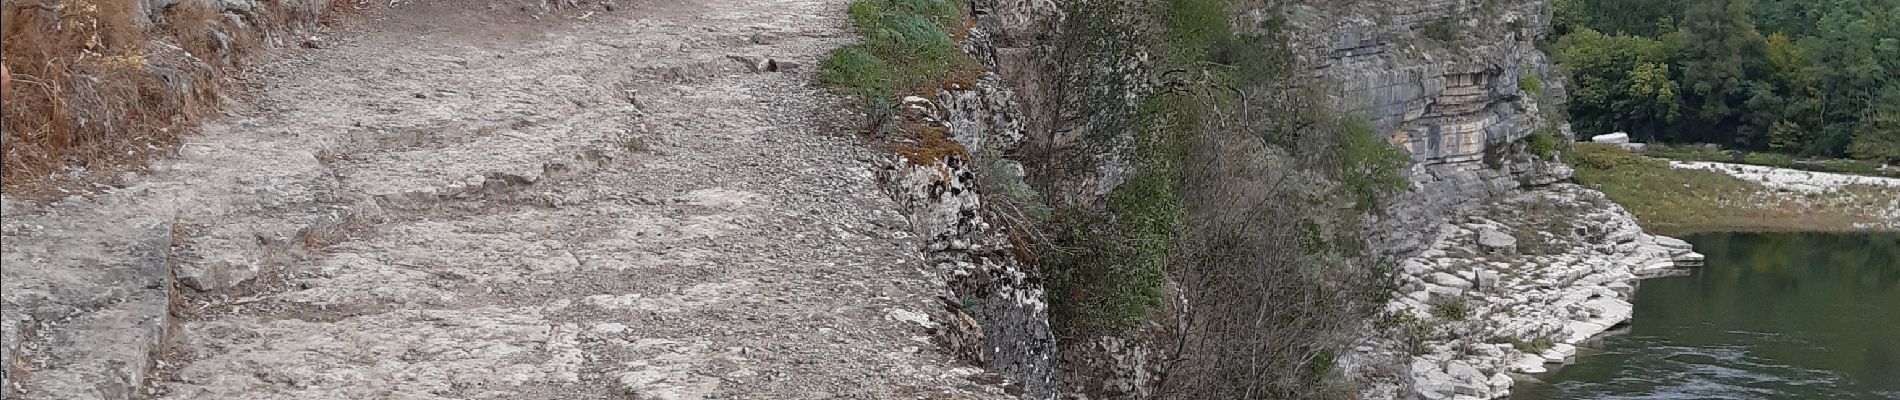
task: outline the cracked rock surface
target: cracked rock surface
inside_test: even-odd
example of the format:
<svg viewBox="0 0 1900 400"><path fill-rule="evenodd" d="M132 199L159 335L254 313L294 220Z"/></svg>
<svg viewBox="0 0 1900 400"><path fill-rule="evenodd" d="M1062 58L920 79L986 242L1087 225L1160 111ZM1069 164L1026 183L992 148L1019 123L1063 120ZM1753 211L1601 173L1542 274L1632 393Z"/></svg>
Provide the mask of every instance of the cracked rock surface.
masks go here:
<svg viewBox="0 0 1900 400"><path fill-rule="evenodd" d="M254 98L128 187L40 207L8 199L5 230L8 398L321 399L395 399L1008 398L997 376L958 362L934 346L921 316L939 314L940 274L925 263L903 213L875 185L870 162L882 156L827 121L828 97L809 83L815 66L826 51L850 40L842 0L709 1L624 3L611 12L532 17L505 6L482 7L449 1L407 3L384 12L356 34L260 68ZM780 67L765 68L734 60L758 58Z"/></svg>

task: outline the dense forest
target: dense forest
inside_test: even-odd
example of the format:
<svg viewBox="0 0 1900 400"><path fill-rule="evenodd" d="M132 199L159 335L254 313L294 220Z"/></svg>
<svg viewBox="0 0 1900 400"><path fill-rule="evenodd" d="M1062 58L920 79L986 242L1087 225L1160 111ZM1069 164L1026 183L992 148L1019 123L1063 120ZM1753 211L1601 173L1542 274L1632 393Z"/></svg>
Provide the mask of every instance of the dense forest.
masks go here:
<svg viewBox="0 0 1900 400"><path fill-rule="evenodd" d="M1900 162L1900 0L1556 0L1551 51L1572 75L1569 115L1580 137L1624 130L1639 140L1666 143L1711 143L1730 148L1814 157L1850 157L1889 163Z"/></svg>

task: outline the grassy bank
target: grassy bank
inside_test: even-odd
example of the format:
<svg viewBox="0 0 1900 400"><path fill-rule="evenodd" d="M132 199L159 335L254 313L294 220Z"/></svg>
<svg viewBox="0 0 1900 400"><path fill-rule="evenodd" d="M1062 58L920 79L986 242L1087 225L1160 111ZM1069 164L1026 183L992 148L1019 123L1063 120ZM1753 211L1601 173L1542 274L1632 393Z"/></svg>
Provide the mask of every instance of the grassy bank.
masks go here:
<svg viewBox="0 0 1900 400"><path fill-rule="evenodd" d="M1681 161L1701 161L1743 164L1798 169L1810 171L1869 176L1900 178L1900 170L1881 170L1879 164L1870 161L1851 159L1803 159L1785 154L1768 152L1753 152L1730 150L1703 145L1684 145L1650 144L1644 150L1643 155Z"/></svg>
<svg viewBox="0 0 1900 400"><path fill-rule="evenodd" d="M849 6L847 13L863 41L834 50L821 65L818 79L821 84L847 94L861 111L876 113L888 108L891 101L902 95L933 93L957 77L972 77L981 67L960 49L957 39L970 28L959 2L951 0L859 0Z"/></svg>
<svg viewBox="0 0 1900 400"><path fill-rule="evenodd" d="M1611 145L1583 143L1576 145L1572 160L1578 182L1603 192L1638 218L1644 227L1660 233L1673 235L1710 231L1832 231L1857 230L1855 223L1865 223L1900 194L1888 189L1852 186L1837 192L1813 195L1781 192L1716 171L1670 168L1666 160L1634 154Z"/></svg>

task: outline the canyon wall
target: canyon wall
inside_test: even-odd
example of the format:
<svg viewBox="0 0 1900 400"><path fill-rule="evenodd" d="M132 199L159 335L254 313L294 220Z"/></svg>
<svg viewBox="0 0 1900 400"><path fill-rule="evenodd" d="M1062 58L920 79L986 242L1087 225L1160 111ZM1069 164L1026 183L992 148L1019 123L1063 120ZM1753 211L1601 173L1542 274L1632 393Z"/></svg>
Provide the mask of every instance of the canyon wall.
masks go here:
<svg viewBox="0 0 1900 400"><path fill-rule="evenodd" d="M1375 241L1392 256L1419 250L1425 238L1457 208L1502 195L1520 187L1544 185L1569 178L1569 167L1526 151L1525 138L1540 133L1567 139L1568 127L1561 121L1564 79L1535 43L1546 38L1551 13L1548 2L1516 0L1454 0L1410 2L1359 2L1334 8L1296 7L1295 29L1318 78L1336 87L1337 100L1369 119L1388 141L1406 150L1413 158L1412 189L1401 195L1375 232Z"/></svg>
<svg viewBox="0 0 1900 400"><path fill-rule="evenodd" d="M1561 115L1565 79L1536 44L1547 39L1551 5L1539 0L1447 0L1416 2L1361 1L1348 4L1258 4L1232 7L1232 25L1243 34L1269 35L1270 19L1285 18L1286 37L1308 75L1284 78L1323 87L1334 107L1367 120L1376 134L1411 157L1407 188L1368 224L1366 241L1377 256L1392 263L1398 293L1338 366L1370 398L1497 398L1507 395L1513 381L1570 358L1578 345L1628 319L1634 280L1700 262L1682 241L1645 234L1629 214L1594 191L1567 183L1571 172L1561 159L1571 134ZM894 160L888 170L899 198L908 198L925 229L939 229L933 251L953 250L966 259L938 262L952 284L947 297L999 298L1008 300L968 302L980 348L970 357L1010 378L1027 381L1038 395L1061 391L1081 398L1146 398L1154 396L1166 355L1157 348L1154 324L1117 336L1050 339L1045 305L1023 294L1042 292L1032 260L1003 256L1014 243L987 216L979 170L1002 168L1015 180L1030 175L1051 202L1086 203L1099 200L1134 173L1128 145L1072 146L1069 152L1049 151L1081 140L1087 130L1120 125L1093 123L1111 113L1072 115L1059 100L1082 90L1136 98L1169 84L1148 67L1148 53L1137 50L1098 63L1064 64L1065 56L1117 38L1077 41L1075 15L1073 4L1045 1L973 1L975 23L965 47L988 69L973 85L906 102L907 118L945 126L970 153L943 160ZM1027 147L1084 167L1051 173L1047 161L977 162L981 154L1023 155ZM1111 19L1135 32L1154 21L1135 12ZM1063 78L1097 76L1089 88Z"/></svg>

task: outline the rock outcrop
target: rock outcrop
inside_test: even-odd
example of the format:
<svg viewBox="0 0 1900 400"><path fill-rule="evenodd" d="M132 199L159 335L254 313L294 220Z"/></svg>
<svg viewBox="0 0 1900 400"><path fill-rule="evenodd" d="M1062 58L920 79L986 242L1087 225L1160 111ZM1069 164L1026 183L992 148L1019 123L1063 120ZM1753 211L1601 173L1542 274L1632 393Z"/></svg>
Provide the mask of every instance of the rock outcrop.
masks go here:
<svg viewBox="0 0 1900 400"><path fill-rule="evenodd" d="M1573 184L1558 184L1536 190L1521 191L1464 212L1438 229L1424 251L1401 262L1399 294L1388 306L1391 327L1368 339L1357 349L1366 357L1354 362L1367 367L1387 362L1377 359L1398 357L1406 368L1395 372L1398 385L1376 389L1371 398L1488 399L1505 397L1514 379L1506 373L1532 374L1545 372L1546 364L1567 362L1586 341L1629 320L1636 280L1700 264L1701 256L1679 239L1645 234L1628 213L1597 192ZM1515 252L1492 251L1499 241L1512 242Z"/></svg>
<svg viewBox="0 0 1900 400"><path fill-rule="evenodd" d="M1033 263L1024 258L1010 232L990 207L978 180L978 170L1020 182L1023 166L995 154L1019 147L1023 139L1022 111L1013 91L994 72L979 74L970 86L954 84L929 98L909 96L899 104L897 122L905 132L948 137L892 138L900 149L936 146L947 151L905 151L882 161L881 181L911 219L913 228L926 240L923 251L947 284L941 296L952 321L942 321L938 336L956 355L1004 376L1031 398L1054 398L1060 388L1055 339L1051 332L1044 292ZM982 27L971 30L963 43L967 52L993 66L995 54ZM931 143L935 140L948 140L952 143Z"/></svg>
<svg viewBox="0 0 1900 400"><path fill-rule="evenodd" d="M1562 78L1535 43L1547 37L1551 5L1544 1L1443 0L1418 2L1376 2L1334 7L1296 6L1294 26L1319 79L1338 85L1337 100L1370 117L1377 131L1412 155L1411 186L1372 226L1374 247L1398 262L1401 292L1387 309L1401 329L1379 331L1359 347L1359 365L1398 365L1386 371L1359 371L1369 376L1396 378L1396 385L1372 384L1368 398L1496 398L1506 395L1513 379L1506 372L1535 373L1574 354L1574 346L1628 319L1635 279L1681 266L1699 265L1700 257L1679 240L1644 234L1632 216L1596 192L1564 182L1572 175L1559 154L1535 154L1525 139L1536 134L1567 142L1571 134L1559 116L1565 97Z"/></svg>
<svg viewBox="0 0 1900 400"><path fill-rule="evenodd" d="M1365 2L1342 6L1295 6L1295 14L1306 16L1293 24L1308 63L1315 65L1317 78L1337 86L1336 101L1369 118L1381 136L1410 153L1415 164L1410 177L1415 187L1399 197L1375 233L1375 241L1390 254L1401 255L1421 250L1420 232L1429 233L1461 207L1508 193L1520 187L1543 185L1569 179L1569 169L1561 163L1528 154L1521 140L1538 132L1568 138L1567 128L1551 114L1560 111L1564 96L1561 78L1534 42L1545 37L1551 10L1545 1L1440 0L1415 2Z"/></svg>

